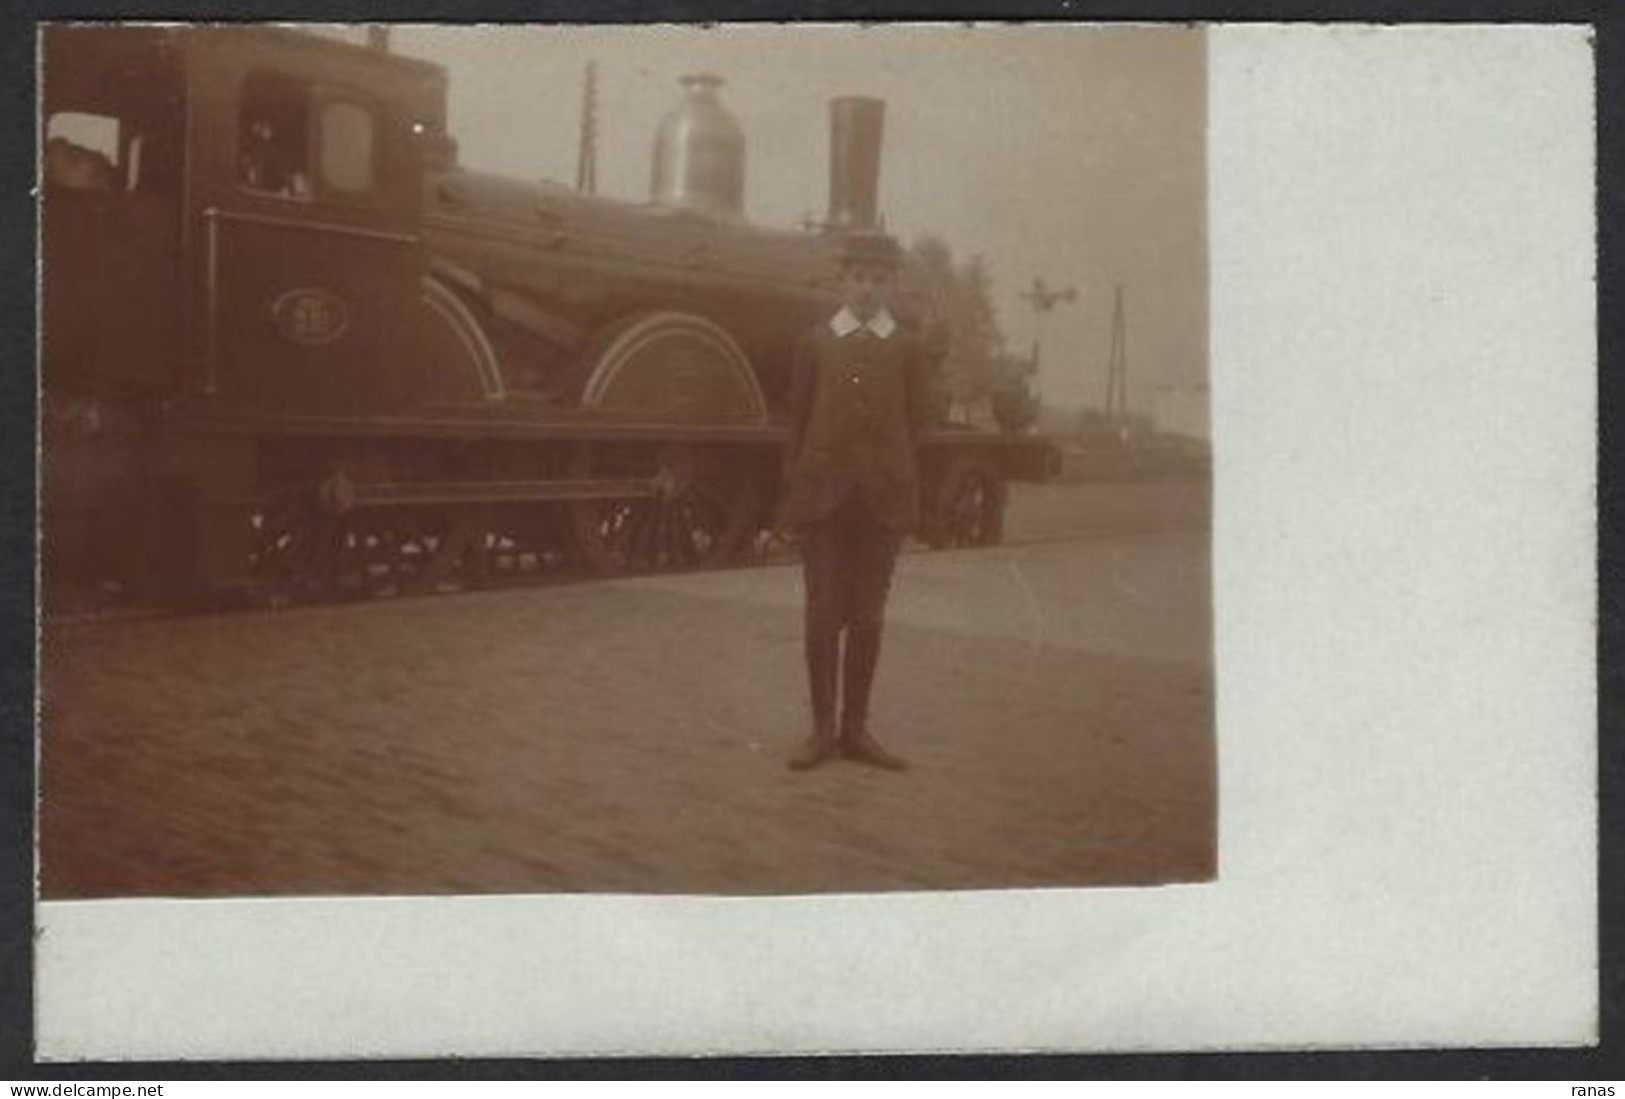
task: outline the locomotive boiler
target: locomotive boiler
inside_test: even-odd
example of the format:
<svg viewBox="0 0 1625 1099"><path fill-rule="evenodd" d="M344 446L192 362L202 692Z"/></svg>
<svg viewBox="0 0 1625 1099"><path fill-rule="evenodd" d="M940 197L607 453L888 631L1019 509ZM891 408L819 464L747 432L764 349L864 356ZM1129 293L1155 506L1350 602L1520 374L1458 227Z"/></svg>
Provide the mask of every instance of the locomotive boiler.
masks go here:
<svg viewBox="0 0 1625 1099"><path fill-rule="evenodd" d="M46 576L172 596L235 589L280 596L399 590L578 563L605 573L720 565L759 548L771 522L784 434L779 411L794 339L830 309L841 233L875 224L881 104L851 97L832 104L830 216L806 232L753 227L743 219L744 139L708 73L684 78L684 100L657 130L649 203L634 203L461 169L446 127L444 70L425 62L275 27L60 26L44 30L42 96L42 495ZM941 545L997 540L1007 480L1043 476L1050 453L1036 438L940 427L920 439L926 535ZM934 302L904 274L902 321L932 332Z"/></svg>

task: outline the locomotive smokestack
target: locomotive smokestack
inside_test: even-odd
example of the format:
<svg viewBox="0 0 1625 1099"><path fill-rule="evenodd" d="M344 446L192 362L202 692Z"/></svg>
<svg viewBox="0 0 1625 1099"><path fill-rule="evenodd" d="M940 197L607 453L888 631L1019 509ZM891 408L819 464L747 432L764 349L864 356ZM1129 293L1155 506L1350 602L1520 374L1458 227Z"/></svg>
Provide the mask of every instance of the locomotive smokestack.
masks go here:
<svg viewBox="0 0 1625 1099"><path fill-rule="evenodd" d="M877 225L877 198L885 102L871 97L847 96L831 100L830 185L828 223L838 229L874 229Z"/></svg>

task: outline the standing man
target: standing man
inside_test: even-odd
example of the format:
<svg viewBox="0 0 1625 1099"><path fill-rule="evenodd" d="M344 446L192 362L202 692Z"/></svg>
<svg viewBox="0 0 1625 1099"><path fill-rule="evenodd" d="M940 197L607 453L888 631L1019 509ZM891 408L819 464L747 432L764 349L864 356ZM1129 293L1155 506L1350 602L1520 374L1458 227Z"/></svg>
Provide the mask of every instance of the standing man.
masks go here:
<svg viewBox="0 0 1625 1099"><path fill-rule="evenodd" d="M925 405L926 363L918 338L901 328L889 310L901 257L895 239L875 232L854 232L844 243L840 276L841 310L805 334L794 358L789 396L790 432L785 457L785 492L780 524L800 537L805 575L805 648L814 730L789 760L791 768L804 771L838 756L892 770L904 770L905 762L882 746L867 724L870 693L879 653L885 603L900 541L919 519L916 447ZM838 684L842 703L837 724Z"/></svg>

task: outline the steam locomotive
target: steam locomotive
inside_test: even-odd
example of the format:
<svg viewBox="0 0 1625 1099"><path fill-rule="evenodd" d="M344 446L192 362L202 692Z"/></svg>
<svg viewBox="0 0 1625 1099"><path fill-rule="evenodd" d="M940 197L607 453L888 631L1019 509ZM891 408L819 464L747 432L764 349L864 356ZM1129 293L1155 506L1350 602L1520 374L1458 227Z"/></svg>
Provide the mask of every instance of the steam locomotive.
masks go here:
<svg viewBox="0 0 1625 1099"><path fill-rule="evenodd" d="M742 217L744 142L709 76L685 78L685 99L658 130L651 202L641 204L463 170L446 127L444 70L425 62L286 28L49 26L42 41L42 491L45 576L169 596L235 590L294 597L451 583L575 562L605 574L719 565L753 552L770 527L784 435L779 411L795 336L830 310L841 234L875 225L881 104L852 98L833 103L829 222L798 233L748 225ZM936 425L921 438L925 534L938 545L997 541L1008 480L1044 477L1052 455L1037 438ZM900 317L927 334L937 327L932 300L905 272Z"/></svg>

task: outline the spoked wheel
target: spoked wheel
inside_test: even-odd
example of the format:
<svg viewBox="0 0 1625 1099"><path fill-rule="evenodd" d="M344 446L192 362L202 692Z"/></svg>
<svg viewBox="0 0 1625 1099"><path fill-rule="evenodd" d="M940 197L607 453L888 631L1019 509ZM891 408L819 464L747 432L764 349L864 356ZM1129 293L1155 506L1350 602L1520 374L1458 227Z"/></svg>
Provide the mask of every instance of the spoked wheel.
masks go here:
<svg viewBox="0 0 1625 1099"><path fill-rule="evenodd" d="M465 583L476 585L541 577L561 571L570 563L569 548L552 510L545 505L530 505L521 508L475 511L461 517L456 536L463 541L464 551L461 573Z"/></svg>
<svg viewBox="0 0 1625 1099"><path fill-rule="evenodd" d="M425 533L407 509L357 509L335 514L320 507L311 493L288 490L271 496L248 517L253 536L248 563L252 590L269 604L381 596L411 591L428 575L438 543L434 535Z"/></svg>
<svg viewBox="0 0 1625 1099"><path fill-rule="evenodd" d="M651 487L650 495L636 498L574 501L569 506L570 525L580 557L590 568L605 575L717 566L737 558L758 527L763 497L756 467L735 449L675 443L641 446L583 443L573 456L572 475L577 478L647 481Z"/></svg>
<svg viewBox="0 0 1625 1099"><path fill-rule="evenodd" d="M1002 540L1004 510L1006 495L1005 485L997 469L985 460L961 456L949 469L942 482L931 541L937 548L971 547L993 545Z"/></svg>
<svg viewBox="0 0 1625 1099"><path fill-rule="evenodd" d="M448 509L413 507L359 508L336 514L319 507L312 494L289 491L270 497L250 517L252 544L248 564L253 592L271 605L464 589L555 572L566 566L565 541L551 515L491 513L482 509Z"/></svg>
<svg viewBox="0 0 1625 1099"><path fill-rule="evenodd" d="M254 536L249 555L249 575L256 593L273 604L302 600L336 598L348 592L365 591L369 558L381 554L381 537L362 528L352 516L324 513L311 492L284 490L269 497L248 517Z"/></svg>
<svg viewBox="0 0 1625 1099"><path fill-rule="evenodd" d="M367 553L365 594L415 594L474 588L511 580L530 579L561 570L568 561L559 536L545 518L522 513L508 514L480 508L427 509L402 508L378 515L388 521L367 523L360 531L360 547Z"/></svg>

